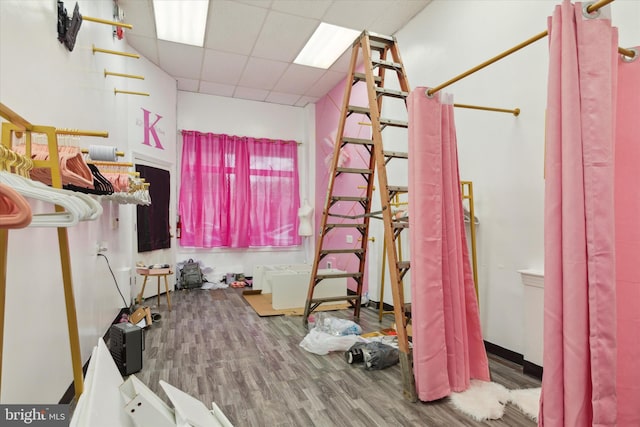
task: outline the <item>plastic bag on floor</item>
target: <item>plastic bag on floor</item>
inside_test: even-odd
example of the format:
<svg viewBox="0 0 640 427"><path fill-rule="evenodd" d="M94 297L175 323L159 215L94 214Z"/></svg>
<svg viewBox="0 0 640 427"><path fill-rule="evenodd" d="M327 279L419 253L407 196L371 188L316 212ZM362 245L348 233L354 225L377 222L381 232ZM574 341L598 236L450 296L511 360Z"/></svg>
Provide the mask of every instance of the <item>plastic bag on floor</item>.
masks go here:
<svg viewBox="0 0 640 427"><path fill-rule="evenodd" d="M361 327L356 323L350 320L337 318L323 313L317 313L315 321L315 329L335 336L354 335L360 335L362 331Z"/></svg>
<svg viewBox="0 0 640 427"><path fill-rule="evenodd" d="M312 353L320 355L325 355L332 351L346 351L350 348L357 342L366 342L365 339L357 335L350 335L338 336L329 334L315 328L310 330L300 344L301 347Z"/></svg>
<svg viewBox="0 0 640 427"><path fill-rule="evenodd" d="M362 343L357 342L345 352L345 357L348 363L358 363L363 362L366 370L381 370L399 363L399 353L398 349L378 341Z"/></svg>

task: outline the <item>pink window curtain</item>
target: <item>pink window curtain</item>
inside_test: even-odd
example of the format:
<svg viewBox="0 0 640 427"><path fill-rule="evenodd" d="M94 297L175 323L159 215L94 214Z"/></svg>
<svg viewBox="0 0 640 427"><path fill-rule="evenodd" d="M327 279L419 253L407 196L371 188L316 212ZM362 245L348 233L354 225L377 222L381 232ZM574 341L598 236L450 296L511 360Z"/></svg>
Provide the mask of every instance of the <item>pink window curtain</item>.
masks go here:
<svg viewBox="0 0 640 427"><path fill-rule="evenodd" d="M436 94L432 100L426 97L424 88L416 88L408 97L409 125L409 204L411 237L410 244L413 350L414 373L417 393L420 400L431 401L468 388L472 378L489 381L489 368L481 330L477 300L471 270L463 216L457 154L457 145L452 103L447 95Z"/></svg>
<svg viewBox="0 0 640 427"><path fill-rule="evenodd" d="M206 248L217 247L245 248L250 247L279 247L300 245L301 239L298 233L299 184L297 158L297 144L293 141L286 141L233 136L192 131L183 131L183 140L179 208L182 224L181 246Z"/></svg>
<svg viewBox="0 0 640 427"><path fill-rule="evenodd" d="M638 336L640 297L640 275L637 261L640 250L640 233L637 226L638 202L637 189L640 146L638 119L640 115L640 61L626 65L617 54L617 32L607 16L608 8L600 9L600 17L584 18L581 3L571 4L568 0L557 6L549 23L550 54L546 141L545 222L545 290L543 383L539 424L546 426L640 426L640 346Z"/></svg>

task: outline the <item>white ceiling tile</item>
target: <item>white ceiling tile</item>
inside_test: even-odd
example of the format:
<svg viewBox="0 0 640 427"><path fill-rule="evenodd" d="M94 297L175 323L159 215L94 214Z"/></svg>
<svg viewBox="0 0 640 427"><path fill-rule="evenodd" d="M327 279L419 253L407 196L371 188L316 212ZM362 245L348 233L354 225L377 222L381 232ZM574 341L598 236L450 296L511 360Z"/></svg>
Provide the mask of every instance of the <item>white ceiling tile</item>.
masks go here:
<svg viewBox="0 0 640 427"><path fill-rule="evenodd" d="M125 35L130 34L148 37L156 37L154 14L151 0L119 0L118 5L124 15L122 22L133 25L132 29L125 29Z"/></svg>
<svg viewBox="0 0 640 427"><path fill-rule="evenodd" d="M317 97L303 96L299 98L300 99L296 102L295 106L302 107L304 107L310 103L315 103L321 98Z"/></svg>
<svg viewBox="0 0 640 427"><path fill-rule="evenodd" d="M348 73L351 60L352 52L352 48L350 47L336 60L330 69L333 71L340 72L344 73L345 75ZM359 59L361 56L359 54Z"/></svg>
<svg viewBox="0 0 640 427"><path fill-rule="evenodd" d="M204 49L194 46L158 40L158 50L160 67L173 76L195 79L199 79L202 65L203 55Z"/></svg>
<svg viewBox="0 0 640 427"><path fill-rule="evenodd" d="M193 92L198 92L199 85L199 81L197 80L181 78L177 78L176 81L177 79L178 90Z"/></svg>
<svg viewBox="0 0 640 427"><path fill-rule="evenodd" d="M358 30L366 30L371 23L380 15L386 15L388 8L393 5L394 1L390 0L361 1L357 0L341 0L333 2L327 11L323 20L328 23Z"/></svg>
<svg viewBox="0 0 640 427"><path fill-rule="evenodd" d="M274 87L286 69L289 64L282 62L272 61L264 59L254 58L250 58L240 79L239 84L246 87L259 88L270 90Z"/></svg>
<svg viewBox="0 0 640 427"><path fill-rule="evenodd" d="M200 81L200 92L206 94L222 96L228 97L232 97L236 86L203 81Z"/></svg>
<svg viewBox="0 0 640 427"><path fill-rule="evenodd" d="M208 23L205 41L205 47L219 51L230 52L247 55L251 53L261 29L267 13L266 9L231 1L221 1L217 0L211 3Z"/></svg>
<svg viewBox="0 0 640 427"><path fill-rule="evenodd" d="M238 86L235 91L233 95L234 98L247 99L249 100L264 101L268 95L269 91L261 89L242 87Z"/></svg>
<svg viewBox="0 0 640 427"><path fill-rule="evenodd" d="M157 44L157 40L155 37L151 38L150 37L138 36L131 34L126 34L125 38L126 42L138 52L150 61L157 65L159 65L158 49Z"/></svg>
<svg viewBox="0 0 640 427"><path fill-rule="evenodd" d="M205 49L204 61L203 64L201 78L206 81L215 82L233 85L237 84L242 73L248 58L247 56Z"/></svg>
<svg viewBox="0 0 640 427"><path fill-rule="evenodd" d="M277 12L270 12L267 16L264 25L251 55L261 58L267 58L281 61L290 62L294 59L315 30L320 21L307 18L298 17Z"/></svg>
<svg viewBox="0 0 640 427"><path fill-rule="evenodd" d="M278 92L271 91L264 101L279 104L290 105L294 105L299 99L301 95L290 94Z"/></svg>
<svg viewBox="0 0 640 427"><path fill-rule="evenodd" d="M260 7L267 9L271 8L272 0L233 0L239 3L241 3L248 4L253 6Z"/></svg>
<svg viewBox="0 0 640 427"><path fill-rule="evenodd" d="M321 20L324 14L331 4L333 0L315 0L311 1L289 0L274 0L271 9L285 13L305 17Z"/></svg>
<svg viewBox="0 0 640 427"><path fill-rule="evenodd" d="M340 82L346 78L346 74L335 72L330 70L325 73L317 83L308 91L303 95L318 97L323 97L326 93L332 89Z"/></svg>
<svg viewBox="0 0 640 427"><path fill-rule="evenodd" d="M368 29L371 31L386 35L393 35L412 18L428 4L431 0L395 0L395 5L388 8L386 13L374 19L370 24Z"/></svg>
<svg viewBox="0 0 640 427"><path fill-rule="evenodd" d="M284 73L274 88L275 91L287 93L304 93L311 88L313 84L319 80L326 70L322 69L295 64L291 64Z"/></svg>

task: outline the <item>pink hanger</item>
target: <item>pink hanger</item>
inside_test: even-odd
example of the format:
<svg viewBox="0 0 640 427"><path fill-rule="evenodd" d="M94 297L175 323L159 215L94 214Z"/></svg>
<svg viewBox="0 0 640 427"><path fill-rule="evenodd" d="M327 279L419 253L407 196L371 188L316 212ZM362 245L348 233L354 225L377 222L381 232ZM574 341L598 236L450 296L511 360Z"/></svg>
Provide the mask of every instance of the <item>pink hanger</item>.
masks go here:
<svg viewBox="0 0 640 427"><path fill-rule="evenodd" d="M32 212L29 204L26 199L10 187L4 184L0 183L0 228L11 229L23 228L29 225L32 219Z"/></svg>

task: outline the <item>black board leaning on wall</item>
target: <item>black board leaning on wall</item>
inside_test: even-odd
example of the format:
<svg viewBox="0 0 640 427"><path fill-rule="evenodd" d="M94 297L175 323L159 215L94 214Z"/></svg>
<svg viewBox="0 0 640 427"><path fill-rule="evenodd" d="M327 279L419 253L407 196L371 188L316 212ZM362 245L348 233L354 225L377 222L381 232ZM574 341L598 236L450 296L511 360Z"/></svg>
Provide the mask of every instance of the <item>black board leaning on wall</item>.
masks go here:
<svg viewBox="0 0 640 427"><path fill-rule="evenodd" d="M151 205L145 206L137 205L137 232L138 252L144 252L167 248L171 247L169 216L170 188L170 173L166 170L144 165L136 165L136 171L140 173L140 177L150 184L149 189L151 201Z"/></svg>

